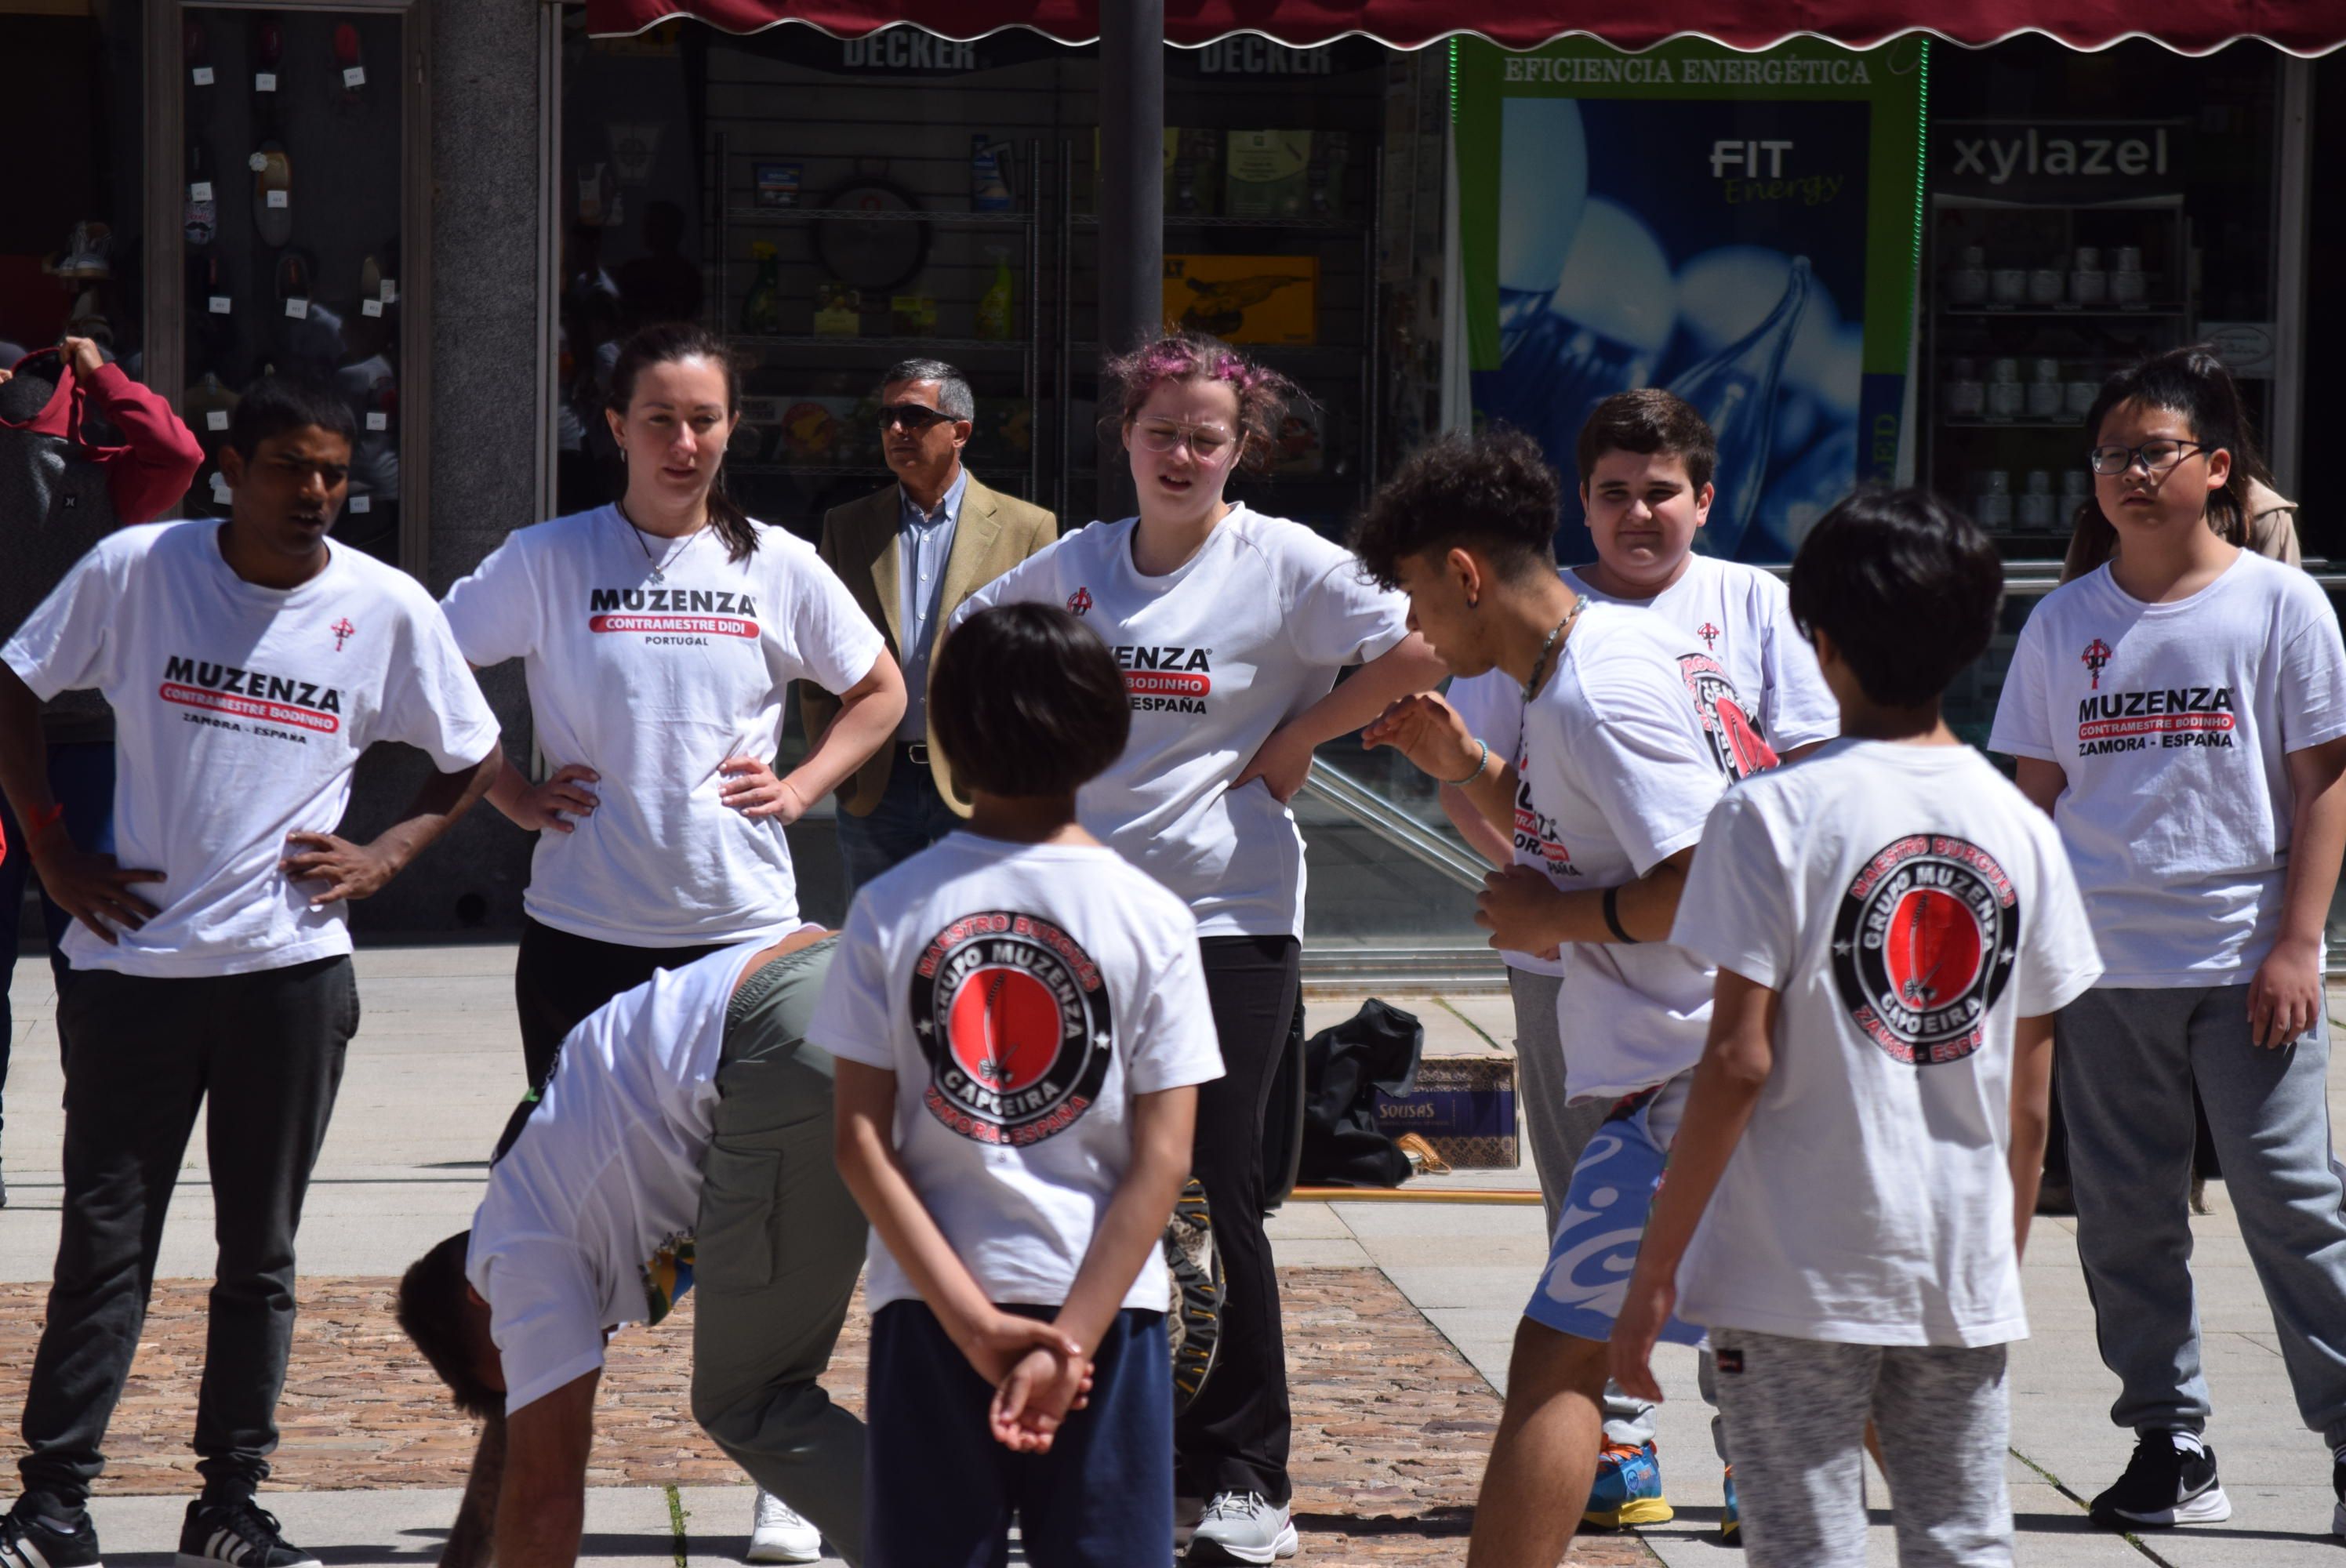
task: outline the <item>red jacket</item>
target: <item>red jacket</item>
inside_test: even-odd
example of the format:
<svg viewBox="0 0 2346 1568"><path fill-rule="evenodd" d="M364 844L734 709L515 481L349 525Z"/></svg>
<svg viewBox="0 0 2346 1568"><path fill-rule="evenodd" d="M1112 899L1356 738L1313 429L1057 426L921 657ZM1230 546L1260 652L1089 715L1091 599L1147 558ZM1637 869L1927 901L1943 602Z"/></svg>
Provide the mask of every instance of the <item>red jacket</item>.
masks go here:
<svg viewBox="0 0 2346 1568"><path fill-rule="evenodd" d="M123 445L85 446L87 455L107 471L109 495L118 524L144 524L162 516L187 491L205 460L199 440L164 399L109 361L84 382L66 361L56 367L57 390L43 412L20 429L78 441L87 413L100 414L122 433Z"/></svg>

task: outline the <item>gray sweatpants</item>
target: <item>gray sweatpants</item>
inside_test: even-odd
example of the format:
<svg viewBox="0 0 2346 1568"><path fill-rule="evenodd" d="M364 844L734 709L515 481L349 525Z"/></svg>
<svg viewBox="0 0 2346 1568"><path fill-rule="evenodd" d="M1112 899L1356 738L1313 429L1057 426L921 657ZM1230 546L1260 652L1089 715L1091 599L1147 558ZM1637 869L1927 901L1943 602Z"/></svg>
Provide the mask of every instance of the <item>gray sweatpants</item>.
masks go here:
<svg viewBox="0 0 2346 1568"><path fill-rule="evenodd" d="M1743 1544L1752 1568L1863 1568L1867 1525L1862 1474L1864 1424L1875 1422L1891 1491L1901 1568L2006 1568L2014 1562L2013 1522L2004 1471L2009 1423L2006 1348L1885 1347L1832 1343L1720 1328L1712 1331L1726 1441L1735 1468Z"/></svg>
<svg viewBox="0 0 2346 1568"><path fill-rule="evenodd" d="M2181 989L2092 989L2059 1016L2055 1058L2077 1210L2079 1253L2095 1308L2100 1354L2123 1384L2111 1415L2119 1427L2203 1430L2211 1411L2188 1259L2193 1247L2187 1203L2196 1133L2191 1092L2197 1084L2246 1246L2272 1313L2287 1370L2305 1424L2334 1447L2346 1441L2346 1177L2334 1156L2325 1095L2331 1041L2326 1019L2305 1040L2271 1051L2250 1043L2245 985Z"/></svg>
<svg viewBox="0 0 2346 1568"><path fill-rule="evenodd" d="M1525 1125L1546 1216L1546 1234L1553 1238L1558 1227L1575 1168L1584 1149L1610 1113L1611 1105L1602 1099L1572 1105L1566 1095L1566 1051L1561 1040L1557 1003L1561 979L1510 968L1507 974L1515 1018L1518 1077ZM1652 1440L1656 1432L1653 1405L1630 1397L1608 1382L1603 1404L1606 1439L1636 1447Z"/></svg>
<svg viewBox="0 0 2346 1568"><path fill-rule="evenodd" d="M833 1060L803 1036L837 943L828 940L767 963L737 990L728 1012L713 1136L702 1166L704 1180L697 1231L692 1413L719 1446L761 1486L812 1522L850 1563L862 1561L864 1424L832 1403L815 1380L827 1367L865 1255L866 1223L833 1164Z"/></svg>

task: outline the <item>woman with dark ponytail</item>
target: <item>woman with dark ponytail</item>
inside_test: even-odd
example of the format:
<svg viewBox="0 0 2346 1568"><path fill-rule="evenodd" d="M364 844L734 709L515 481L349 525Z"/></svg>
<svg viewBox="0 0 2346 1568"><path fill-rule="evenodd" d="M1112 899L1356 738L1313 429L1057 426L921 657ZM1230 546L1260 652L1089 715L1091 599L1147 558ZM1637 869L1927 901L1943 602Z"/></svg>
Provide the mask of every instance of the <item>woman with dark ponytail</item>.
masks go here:
<svg viewBox="0 0 2346 1568"><path fill-rule="evenodd" d="M801 924L785 829L891 737L905 705L902 676L877 630L810 545L750 518L725 493L720 468L739 416L739 373L724 343L701 328L679 323L646 326L624 344L613 372L607 418L625 471L618 502L517 530L445 599L444 607L467 657L477 667L524 660L536 747L551 770L535 783L510 761L489 797L516 825L537 833L515 983L528 1080L541 1086L565 1035L591 1011L653 975L732 943L777 941ZM843 708L802 763L784 778L772 772L788 688L801 678L840 694Z"/></svg>

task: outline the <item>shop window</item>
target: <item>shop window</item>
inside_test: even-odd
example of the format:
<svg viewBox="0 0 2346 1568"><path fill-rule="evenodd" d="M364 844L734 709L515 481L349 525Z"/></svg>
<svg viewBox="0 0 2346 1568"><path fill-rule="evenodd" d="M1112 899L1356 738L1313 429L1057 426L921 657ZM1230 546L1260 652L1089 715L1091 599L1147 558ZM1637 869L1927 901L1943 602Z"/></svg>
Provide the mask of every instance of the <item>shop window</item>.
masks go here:
<svg viewBox="0 0 2346 1568"><path fill-rule="evenodd" d="M49 347L67 334L90 338L133 378L144 380L144 175L140 12L137 6L107 6L87 15L0 15L0 58L8 61L9 90L0 97L0 132L17 155L7 172L5 201L0 201L0 368L8 368L27 351Z"/></svg>
<svg viewBox="0 0 2346 1568"><path fill-rule="evenodd" d="M2077 507L2090 495L2082 420L2106 376L2149 352L2201 341L2214 343L2239 376L2252 422L2266 430L2276 405L2274 337L2283 327L2277 293L2277 158L2281 56L2265 46L2245 43L2195 59L2140 40L2086 55L2031 37L1981 50L1934 49L1929 141L1917 476L1967 507L2014 560L2058 561ZM2305 541L2309 555L2331 554L2329 524Z"/></svg>
<svg viewBox="0 0 2346 1568"><path fill-rule="evenodd" d="M192 514L226 514L231 498L217 462L234 405L245 387L270 372L296 371L332 382L349 399L357 430L347 499L335 540L401 565L403 487L403 16L395 13L188 7L181 13L182 135L179 151L185 283L182 413L205 446L207 460L190 499Z"/></svg>

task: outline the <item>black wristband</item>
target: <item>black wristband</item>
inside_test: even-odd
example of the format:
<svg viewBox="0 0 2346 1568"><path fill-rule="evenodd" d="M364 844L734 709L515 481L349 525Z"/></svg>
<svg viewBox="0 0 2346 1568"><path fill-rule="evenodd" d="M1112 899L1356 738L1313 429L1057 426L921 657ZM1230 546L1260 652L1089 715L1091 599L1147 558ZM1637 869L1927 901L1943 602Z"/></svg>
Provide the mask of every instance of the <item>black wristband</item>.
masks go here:
<svg viewBox="0 0 2346 1568"><path fill-rule="evenodd" d="M1636 945L1640 942L1627 932L1619 917L1617 907L1617 900L1620 890L1617 886L1606 889L1602 900L1602 911L1606 924L1617 943Z"/></svg>

